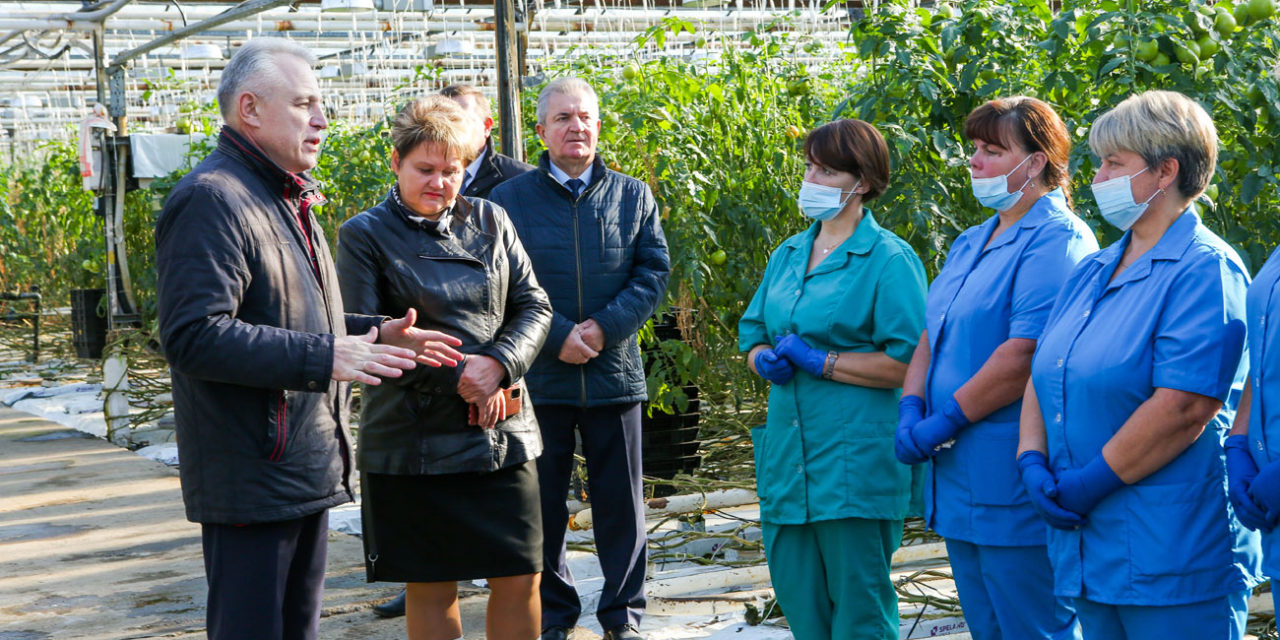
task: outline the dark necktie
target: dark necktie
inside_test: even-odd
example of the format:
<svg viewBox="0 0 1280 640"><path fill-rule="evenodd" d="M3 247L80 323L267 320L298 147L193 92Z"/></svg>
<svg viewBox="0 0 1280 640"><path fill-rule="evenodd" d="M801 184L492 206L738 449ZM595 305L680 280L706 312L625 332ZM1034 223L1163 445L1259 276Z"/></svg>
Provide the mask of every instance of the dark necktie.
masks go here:
<svg viewBox="0 0 1280 640"><path fill-rule="evenodd" d="M580 179L574 178L566 181L565 185L571 192L574 197L578 197L584 186L584 182Z"/></svg>

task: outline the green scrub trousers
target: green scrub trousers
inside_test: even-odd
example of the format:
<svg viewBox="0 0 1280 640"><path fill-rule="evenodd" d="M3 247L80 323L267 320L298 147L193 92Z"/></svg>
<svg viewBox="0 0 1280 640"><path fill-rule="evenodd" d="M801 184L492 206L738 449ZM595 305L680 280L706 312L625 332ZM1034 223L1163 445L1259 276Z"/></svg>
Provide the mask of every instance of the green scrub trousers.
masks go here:
<svg viewBox="0 0 1280 640"><path fill-rule="evenodd" d="M904 521L847 518L792 525L763 524L764 544L776 597L796 640L899 640L898 598L889 574L892 556L901 544Z"/></svg>

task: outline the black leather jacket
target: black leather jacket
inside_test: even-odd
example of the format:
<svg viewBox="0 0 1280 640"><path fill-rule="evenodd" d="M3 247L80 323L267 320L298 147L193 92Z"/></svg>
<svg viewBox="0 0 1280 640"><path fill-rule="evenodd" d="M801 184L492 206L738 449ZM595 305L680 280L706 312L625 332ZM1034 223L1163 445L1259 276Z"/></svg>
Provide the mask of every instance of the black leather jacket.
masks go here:
<svg viewBox="0 0 1280 640"><path fill-rule="evenodd" d="M391 194L383 203L348 220L340 229L337 262L338 278L346 310L400 317L411 307L418 311L417 327L445 332L462 340L462 353L492 356L508 371L504 385L521 378L535 359L548 333L552 313L547 295L538 284L527 255L503 209L484 200L461 197L448 213L448 230L444 233L435 222L413 219ZM468 405L457 393L458 370L420 366L402 377L364 388L357 465L363 472L418 475L492 471L535 459L543 447L528 395L521 413L502 421L491 431L468 425Z"/></svg>

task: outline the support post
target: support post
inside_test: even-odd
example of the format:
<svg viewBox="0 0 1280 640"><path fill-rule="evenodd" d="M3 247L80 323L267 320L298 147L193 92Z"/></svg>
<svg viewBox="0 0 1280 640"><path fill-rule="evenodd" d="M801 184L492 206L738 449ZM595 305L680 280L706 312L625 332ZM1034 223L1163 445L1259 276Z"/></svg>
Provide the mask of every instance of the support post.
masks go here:
<svg viewBox="0 0 1280 640"><path fill-rule="evenodd" d="M103 364L104 412L107 424L107 440L120 446L126 446L132 431L129 425L129 406L127 393L129 388L127 359L121 348L116 347L107 356Z"/></svg>
<svg viewBox="0 0 1280 640"><path fill-rule="evenodd" d="M516 29L515 0L495 0L496 43L498 72L497 79L497 89L499 108L499 128L501 153L520 160L524 159L523 141L521 131L520 93L521 83L518 66L520 59L517 49L519 39Z"/></svg>

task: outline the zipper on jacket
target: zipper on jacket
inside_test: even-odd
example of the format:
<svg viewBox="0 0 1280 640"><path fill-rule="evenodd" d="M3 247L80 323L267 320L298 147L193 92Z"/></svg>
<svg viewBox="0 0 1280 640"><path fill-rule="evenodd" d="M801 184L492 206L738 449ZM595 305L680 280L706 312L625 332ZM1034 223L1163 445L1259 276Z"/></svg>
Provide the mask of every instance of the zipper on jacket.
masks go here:
<svg viewBox="0 0 1280 640"><path fill-rule="evenodd" d="M572 213L574 232L575 260L577 270L576 275L578 302L577 322L581 323L583 319L583 304L582 275L580 241L579 214L578 203L582 195L577 195L573 201L573 215ZM587 393L585 379L585 365L579 365L581 401L583 407L587 406Z"/></svg>
<svg viewBox="0 0 1280 640"><path fill-rule="evenodd" d="M278 391L277 416L277 425L276 442L270 458L271 462L279 462L283 456L287 435L287 404L284 391Z"/></svg>

